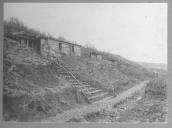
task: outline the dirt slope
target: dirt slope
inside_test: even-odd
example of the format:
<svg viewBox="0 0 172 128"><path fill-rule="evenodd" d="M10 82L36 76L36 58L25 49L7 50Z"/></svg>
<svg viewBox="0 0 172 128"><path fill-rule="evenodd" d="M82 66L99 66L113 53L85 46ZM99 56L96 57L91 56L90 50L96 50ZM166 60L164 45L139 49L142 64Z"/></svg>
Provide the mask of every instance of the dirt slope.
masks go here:
<svg viewBox="0 0 172 128"><path fill-rule="evenodd" d="M145 81L139 84L140 85L135 86L128 90L122 93L115 98L115 97L110 98L102 100L103 101L96 102L88 106L83 106L85 107L78 108L71 110L67 111L60 115L55 116L57 117L49 118L47 121L47 122L51 121L56 122L64 122L72 120L82 120L84 117L85 116L91 113L94 113L102 111L106 109L107 110L112 108L113 106L114 105L118 103L128 97L132 96L132 94L133 94L145 87L148 82L149 81Z"/></svg>
<svg viewBox="0 0 172 128"><path fill-rule="evenodd" d="M64 62L69 64L73 67L78 71L77 73L79 78L84 80L88 82L90 82L90 84L104 88L110 91L111 91L114 89L117 94L137 84L141 81L149 79L154 77L152 72L141 66L133 62L128 61L125 59L113 58L117 60L114 62L113 62L106 60L100 60L92 59L85 57L75 57L77 56L70 57L64 56L63 59Z"/></svg>
<svg viewBox="0 0 172 128"><path fill-rule="evenodd" d="M57 74L54 66L48 61L32 51L28 49L20 49L18 46L18 42L6 39L4 47L4 65L3 63L4 68L3 73L4 71L4 84L3 89L4 87L3 106L4 110L3 116L4 114L4 120L31 121L36 121L40 120L49 116L54 116L59 113L61 113L66 110L74 108L79 105L88 104L84 97L81 93L76 92L66 80Z"/></svg>

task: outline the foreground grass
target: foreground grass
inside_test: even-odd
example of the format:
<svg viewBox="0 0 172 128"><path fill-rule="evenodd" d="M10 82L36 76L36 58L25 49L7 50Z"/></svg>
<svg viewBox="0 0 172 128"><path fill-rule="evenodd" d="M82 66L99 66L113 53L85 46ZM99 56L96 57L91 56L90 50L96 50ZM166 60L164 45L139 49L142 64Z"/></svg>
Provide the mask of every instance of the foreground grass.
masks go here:
<svg viewBox="0 0 172 128"><path fill-rule="evenodd" d="M167 111L168 113L167 105L166 88L166 84L165 79L159 78L158 78L149 82L145 89L144 95L140 95L139 93L135 93L132 97L128 98L125 100L114 105L112 108L108 109L104 109L100 111L96 112L88 113L88 114L84 116L85 121L90 122L122 122L120 123L127 122L150 122L148 123L157 122L167 122Z"/></svg>

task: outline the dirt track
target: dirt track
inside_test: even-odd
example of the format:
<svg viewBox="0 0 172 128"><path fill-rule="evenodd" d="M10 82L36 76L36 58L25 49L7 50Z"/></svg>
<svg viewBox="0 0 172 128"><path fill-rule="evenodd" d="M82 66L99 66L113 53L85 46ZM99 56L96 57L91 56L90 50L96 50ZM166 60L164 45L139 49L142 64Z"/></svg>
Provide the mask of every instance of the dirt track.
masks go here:
<svg viewBox="0 0 172 128"><path fill-rule="evenodd" d="M117 97L113 98L115 97L110 97L94 103L87 106L85 106L78 108L66 111L63 113L59 115L58 115L55 117L47 118L49 119L42 121L45 122L65 122L70 120L71 119L76 119L83 118L84 115L88 114L88 113L101 111L101 110L110 108L115 104L126 98L131 96L134 93L138 91L144 87L145 87L148 82L149 81L144 81L139 84L120 94Z"/></svg>

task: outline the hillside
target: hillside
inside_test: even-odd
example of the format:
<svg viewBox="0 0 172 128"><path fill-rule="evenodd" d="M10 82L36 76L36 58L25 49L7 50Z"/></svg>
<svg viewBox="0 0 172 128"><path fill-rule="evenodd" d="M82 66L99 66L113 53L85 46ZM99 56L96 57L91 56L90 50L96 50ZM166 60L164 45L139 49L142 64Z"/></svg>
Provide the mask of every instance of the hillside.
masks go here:
<svg viewBox="0 0 172 128"><path fill-rule="evenodd" d="M144 81L157 78L153 70L146 68L135 62L126 59L118 55L115 55L108 53L101 52L102 59L92 58L90 56L89 50L92 51L92 48L85 48L87 54L82 54L81 56L71 55L65 55L58 52L59 56L54 59L46 58L39 53L35 51L28 45L28 47L21 47L21 41L17 41L6 36L10 31L18 33L29 33L30 37L36 37L41 35L45 35L37 31L28 28L24 25L13 19L13 22L5 22L5 32L3 54L3 79L4 83L3 88L3 117L5 121L40 121L50 117L61 115L67 111L89 105L101 100L114 99L123 92L124 92L133 87ZM157 90L162 87L153 86L151 83L145 94L159 93L160 97L164 97L164 93L162 94ZM165 90L166 86L161 88ZM161 74L166 74L166 71Z"/></svg>
<svg viewBox="0 0 172 128"><path fill-rule="evenodd" d="M97 84L94 85L99 86L106 89L110 91L112 91L114 90L117 94L133 86L139 82L145 80L150 79L154 77L153 73L145 68L144 68L136 63L125 60L122 60L120 56L120 58L115 58L115 57L112 59L116 61L114 62L113 62L106 60L100 60L92 59L88 57L79 57L73 56L71 57L65 56L62 59L65 63L69 64L73 67L78 71L76 75L78 77L88 82L91 82L92 80L97 81Z"/></svg>
<svg viewBox="0 0 172 128"><path fill-rule="evenodd" d="M80 105L84 104L88 104L84 97L81 93L77 93L75 89L72 88L69 82L62 77L58 76L54 66L47 60L43 58L35 52L29 50L23 49L18 48L18 42L7 39L5 39L4 46L4 84L3 89L4 87L3 106L4 110L3 116L4 114L4 120L9 121L7 120L24 121L36 121L40 120L49 116L53 116L66 110L71 109ZM76 92L77 94L80 99L76 98Z"/></svg>
<svg viewBox="0 0 172 128"><path fill-rule="evenodd" d="M167 64L159 63L148 63L142 62L138 62L139 64L147 68L152 69L166 70L167 70Z"/></svg>
<svg viewBox="0 0 172 128"><path fill-rule="evenodd" d="M76 95L76 90L71 87L70 83L64 78L58 75L54 66L50 61L42 57L38 54L31 50L27 49L22 49L18 47L19 43L13 40L5 39L4 46L4 120L32 121L36 120L40 120L48 116L52 116L62 112L66 110L74 108L88 103L82 93L78 94L79 96L79 101ZM117 94L131 87L141 81L148 79L152 75L149 71L145 69L140 66L136 67L136 66L129 63L124 62L120 60L115 63L105 60L95 60L90 58L84 57L77 57L75 56L71 57L65 56L61 58L65 63L72 65L71 66L78 72L74 75L80 79L87 82L94 87L100 88L111 93L113 93L115 87L115 93Z"/></svg>
<svg viewBox="0 0 172 128"><path fill-rule="evenodd" d="M74 109L68 112L66 112L58 117L58 116L51 118L47 119L49 120L47 121L60 122L59 120L64 120L67 122L106 122L104 123L111 122L138 123L163 122L167 122L168 109L167 106L167 90L166 79L162 78L157 78L153 80L151 80L144 88L144 82L141 82L141 84L133 87L124 92L119 94L116 98L100 102L96 104L96 103L84 108L84 107L80 109ZM139 91L137 89L141 87L143 88ZM134 94L130 92L135 92ZM128 98L123 98L126 97ZM69 116L72 115L74 116Z"/></svg>

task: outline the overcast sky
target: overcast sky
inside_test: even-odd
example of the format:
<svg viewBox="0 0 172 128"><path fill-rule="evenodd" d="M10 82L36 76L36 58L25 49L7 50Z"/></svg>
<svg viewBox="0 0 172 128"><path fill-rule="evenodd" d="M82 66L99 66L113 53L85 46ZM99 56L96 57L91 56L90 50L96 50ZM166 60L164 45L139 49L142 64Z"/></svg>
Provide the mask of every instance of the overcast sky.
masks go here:
<svg viewBox="0 0 172 128"><path fill-rule="evenodd" d="M118 54L122 56L131 60L144 62L159 63L167 63L167 4L163 3L136 4L118 3L55 3L48 4L46 3L20 3L22 4L16 3L6 3L4 6L4 18L7 19L10 17L17 17L22 21L28 26L35 29L52 34L55 37L63 36L69 40L75 41L79 44L83 45L92 43L98 50L107 51L111 53Z"/></svg>

